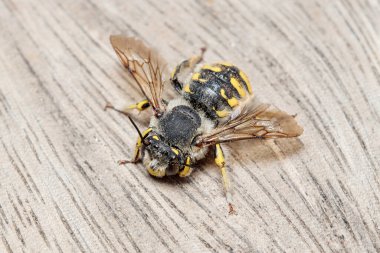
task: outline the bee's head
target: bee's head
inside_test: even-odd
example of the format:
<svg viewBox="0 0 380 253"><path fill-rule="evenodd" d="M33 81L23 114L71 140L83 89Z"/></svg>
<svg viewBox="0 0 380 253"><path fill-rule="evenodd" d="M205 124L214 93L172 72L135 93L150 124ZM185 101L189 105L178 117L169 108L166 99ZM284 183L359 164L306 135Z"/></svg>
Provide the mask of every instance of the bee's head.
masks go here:
<svg viewBox="0 0 380 253"><path fill-rule="evenodd" d="M148 151L146 155L143 155L143 162L146 167L148 171L152 176L159 177L174 175L178 174L182 177L187 176L191 173L192 169L189 165L190 157L186 155L186 162L185 160L185 156L180 150L176 148L171 146L156 134L147 135L141 133L134 121L128 115L128 117L138 133L140 137L140 141L139 145L142 145L143 153L145 153L144 150Z"/></svg>
<svg viewBox="0 0 380 253"><path fill-rule="evenodd" d="M168 176L178 174L183 166L184 162L184 158L183 154L179 150L175 148L170 146L166 143L157 135L149 136L144 140L145 148L148 152L144 157L144 163L147 168L148 172L153 176L158 177Z"/></svg>

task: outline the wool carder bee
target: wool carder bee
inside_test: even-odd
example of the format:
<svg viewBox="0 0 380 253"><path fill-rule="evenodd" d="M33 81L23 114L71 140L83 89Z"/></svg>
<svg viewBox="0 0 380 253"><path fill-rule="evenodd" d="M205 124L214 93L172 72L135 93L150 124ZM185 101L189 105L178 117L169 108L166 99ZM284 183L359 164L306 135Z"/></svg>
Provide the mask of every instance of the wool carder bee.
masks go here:
<svg viewBox="0 0 380 253"><path fill-rule="evenodd" d="M261 103L254 97L250 82L246 74L234 65L224 62L199 67L204 51L199 55L190 58L177 65L171 75L166 74L166 63L158 53L154 50L135 38L116 35L110 37L111 44L122 63L131 75L145 97L142 101L123 109L117 109L108 103L106 108L110 108L127 115L137 130L139 135L132 160L125 160L120 163L130 162L135 163L142 161L151 176L158 177L177 175L184 177L189 176L194 168L194 163L203 158L210 152L214 155L216 165L220 168L229 208L233 210L231 202L230 183L227 174L225 158L221 144L234 141L260 138L260 139L296 137L302 134L303 130L297 123L294 117L269 104ZM150 107L152 108L152 115L148 129L141 132L127 111L133 109L143 111ZM165 81L169 81L177 93L177 98L167 101L162 97Z"/></svg>

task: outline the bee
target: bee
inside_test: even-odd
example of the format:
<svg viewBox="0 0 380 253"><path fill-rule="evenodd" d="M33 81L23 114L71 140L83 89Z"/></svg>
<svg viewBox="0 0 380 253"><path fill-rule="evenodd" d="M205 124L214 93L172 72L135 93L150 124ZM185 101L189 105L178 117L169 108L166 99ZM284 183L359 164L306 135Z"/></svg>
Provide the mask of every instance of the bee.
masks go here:
<svg viewBox="0 0 380 253"><path fill-rule="evenodd" d="M121 62L133 78L145 97L143 100L123 109L118 109L108 103L106 107L127 115L139 134L136 144L133 159L120 161L120 164L142 162L150 175L160 178L166 176L178 175L183 178L190 175L194 169L194 164L205 157L209 152L213 154L215 163L220 169L230 212L233 212L231 189L222 144L235 141L251 139L265 139L297 137L303 133L303 128L297 124L295 117L269 104L259 102L254 96L250 82L247 76L241 69L227 62L221 62L213 64L206 64L200 67L205 49L201 49L201 54L190 58L177 65L171 75L167 74L167 65L163 59L157 52L136 38L119 35L112 35L109 40ZM152 108L152 115L149 126L146 130L141 132L127 111L131 109L141 111ZM169 82L176 92L177 97L168 101L163 98L164 82Z"/></svg>

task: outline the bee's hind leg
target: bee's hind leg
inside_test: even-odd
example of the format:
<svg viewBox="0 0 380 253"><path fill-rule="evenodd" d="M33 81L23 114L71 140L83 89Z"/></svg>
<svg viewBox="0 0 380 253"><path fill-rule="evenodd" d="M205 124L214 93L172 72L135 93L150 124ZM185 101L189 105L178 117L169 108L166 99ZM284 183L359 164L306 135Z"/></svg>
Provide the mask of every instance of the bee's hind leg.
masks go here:
<svg viewBox="0 0 380 253"><path fill-rule="evenodd" d="M141 112L150 107L149 101L146 99L143 100L139 102L123 108L122 109L118 109L116 108L111 104L107 102L107 103L104 108L104 110L111 109L127 116L129 116L128 111L128 110L135 109Z"/></svg>
<svg viewBox="0 0 380 253"><path fill-rule="evenodd" d="M232 202L231 187L230 182L225 165L225 159L223 151L220 145L221 144L216 144L215 147L215 161L216 165L220 168L221 171L224 188L229 210L229 214L231 214L235 213L235 211Z"/></svg>
<svg viewBox="0 0 380 253"><path fill-rule="evenodd" d="M180 93L181 92L183 88L183 84L181 80L179 80L183 78L187 75L194 71L195 67L203 60L203 56L207 48L203 47L200 54L192 57L184 61L178 65L176 67L172 73L171 74L170 81L172 85L176 90L176 91Z"/></svg>

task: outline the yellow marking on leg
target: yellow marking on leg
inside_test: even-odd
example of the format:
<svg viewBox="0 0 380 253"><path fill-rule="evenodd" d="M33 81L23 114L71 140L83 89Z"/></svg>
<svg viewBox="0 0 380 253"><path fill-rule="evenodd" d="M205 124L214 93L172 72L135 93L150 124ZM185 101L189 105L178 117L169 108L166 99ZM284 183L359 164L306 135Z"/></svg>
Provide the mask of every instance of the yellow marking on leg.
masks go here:
<svg viewBox="0 0 380 253"><path fill-rule="evenodd" d="M219 118L223 118L227 116L231 113L230 111L226 110L219 111L215 109L215 107L213 108Z"/></svg>
<svg viewBox="0 0 380 253"><path fill-rule="evenodd" d="M222 70L220 67L216 66L209 65L205 65L201 68L205 70L210 70L214 72L221 72Z"/></svg>
<svg viewBox="0 0 380 253"><path fill-rule="evenodd" d="M246 95L244 90L241 84L236 78L232 77L230 80L230 81L233 86L238 92L238 93L241 97L245 97L245 95Z"/></svg>
<svg viewBox="0 0 380 253"><path fill-rule="evenodd" d="M225 165L225 159L223 151L220 145L221 144L216 144L215 147L215 164L220 168L222 176L223 184L227 201L228 202L229 210L230 214L234 212L232 204L231 186L230 188L230 182Z"/></svg>
<svg viewBox="0 0 380 253"><path fill-rule="evenodd" d="M154 138L152 139L159 140L159 137L156 135L155 135L151 137Z"/></svg>
<svg viewBox="0 0 380 253"><path fill-rule="evenodd" d="M225 166L225 161L224 154L221 148L220 144L216 144L215 157L215 163L221 170L224 187L226 191L230 188L230 184L229 180Z"/></svg>
<svg viewBox="0 0 380 253"><path fill-rule="evenodd" d="M191 163L191 160L190 156L187 156L184 168L183 170L179 172L179 176L182 177L186 177L190 175L192 171L192 168L190 167Z"/></svg>
<svg viewBox="0 0 380 253"><path fill-rule="evenodd" d="M137 161L139 157L140 149L142 146L142 140L140 136L138 138L135 146L134 157L133 161ZM152 130L152 128L150 128L146 129L142 134L142 137L145 138Z"/></svg>
<svg viewBox="0 0 380 253"><path fill-rule="evenodd" d="M149 107L149 101L145 99L146 100L143 100L133 105L128 106L127 108L130 109L136 109L140 111L142 111Z"/></svg>
<svg viewBox="0 0 380 253"><path fill-rule="evenodd" d="M252 89L251 84L247 76L243 71L239 71L239 74L242 79L245 83L248 89L248 91L251 95L252 93Z"/></svg>
<svg viewBox="0 0 380 253"><path fill-rule="evenodd" d="M139 158L141 143L140 138L139 138L135 145L134 156L133 161L137 161Z"/></svg>
<svg viewBox="0 0 380 253"><path fill-rule="evenodd" d="M225 166L225 161L223 152L221 148L220 144L216 144L215 157L215 162L218 167L220 167L220 168Z"/></svg>
<svg viewBox="0 0 380 253"><path fill-rule="evenodd" d="M222 88L220 92L221 92L221 96L225 99L227 100L228 104L232 107L234 107L238 105L239 103L239 101L234 97L230 98L229 99L225 93L225 90Z"/></svg>

